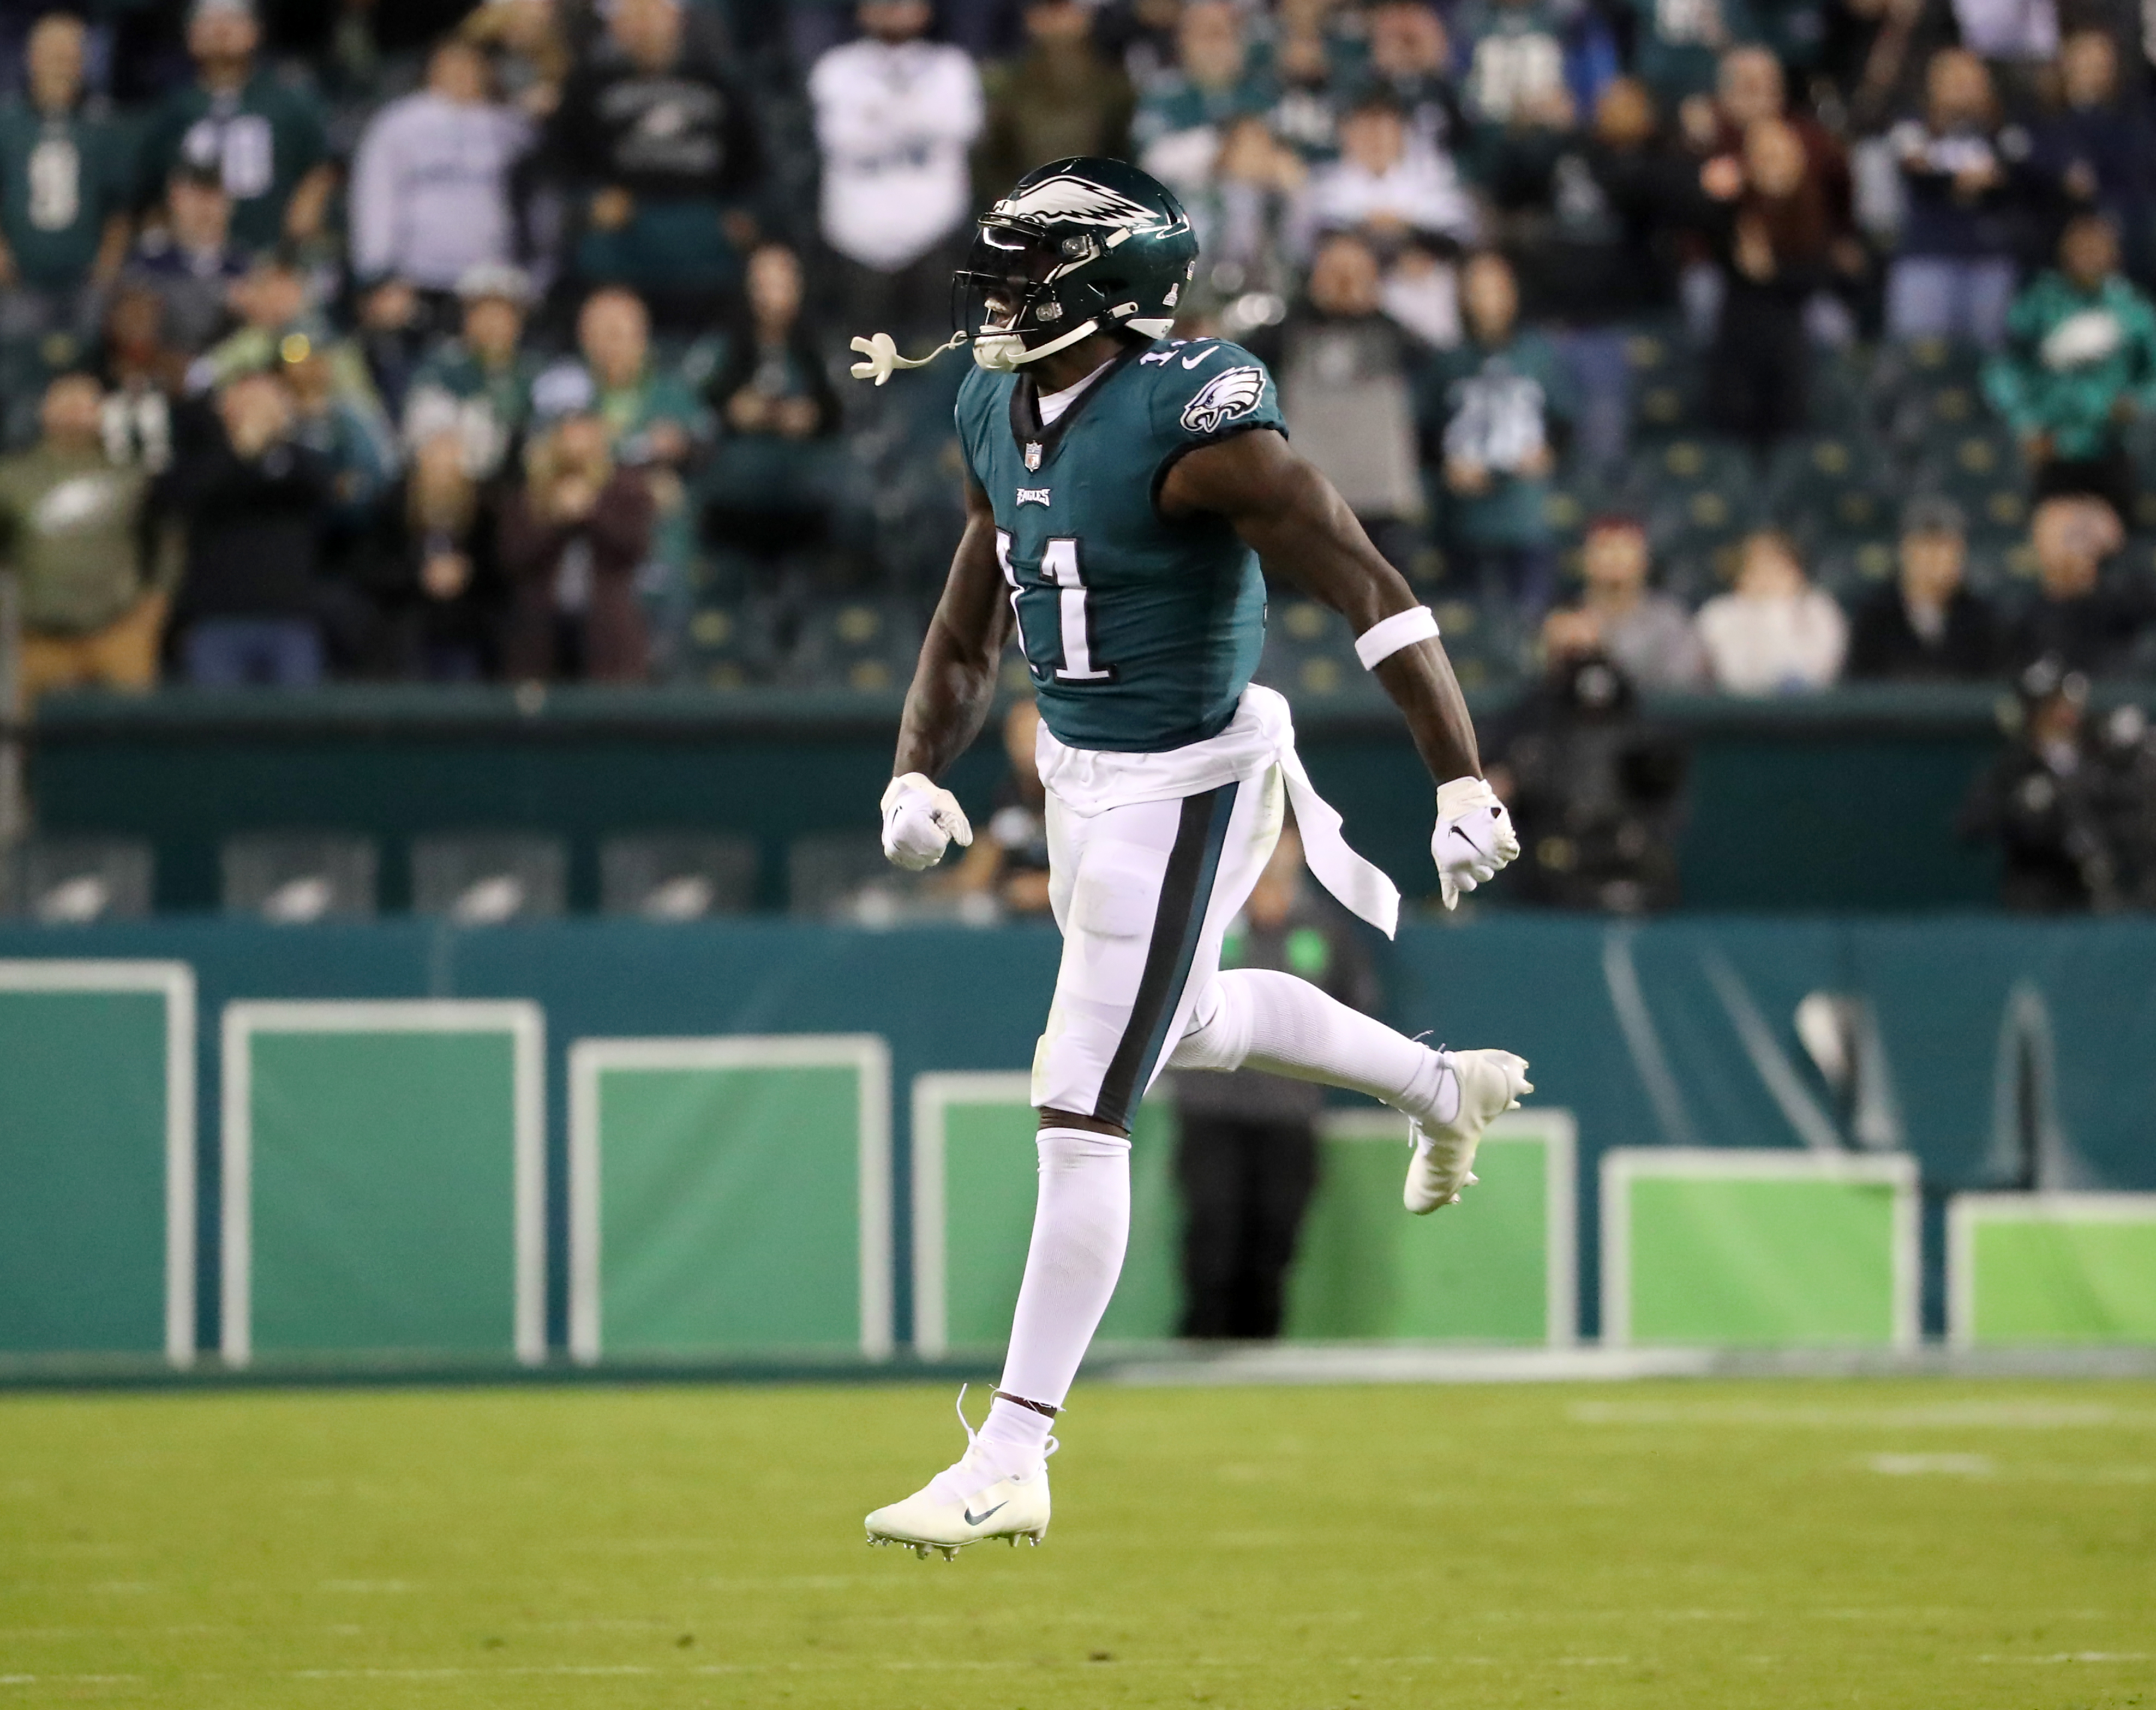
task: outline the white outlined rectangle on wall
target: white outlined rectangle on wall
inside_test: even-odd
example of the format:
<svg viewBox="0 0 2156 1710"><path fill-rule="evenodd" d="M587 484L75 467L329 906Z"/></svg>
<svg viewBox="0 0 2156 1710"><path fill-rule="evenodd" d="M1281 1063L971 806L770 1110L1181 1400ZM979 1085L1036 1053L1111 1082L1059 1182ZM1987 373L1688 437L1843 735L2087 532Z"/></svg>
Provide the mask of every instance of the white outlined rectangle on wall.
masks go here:
<svg viewBox="0 0 2156 1710"><path fill-rule="evenodd" d="M168 1363L178 1368L192 1364L196 1351L197 1169L197 983L193 968L185 963L148 960L19 960L0 961L0 991L23 993L141 993L159 995L165 999L165 1266L164 1353Z"/></svg>
<svg viewBox="0 0 2156 1710"><path fill-rule="evenodd" d="M546 1358L545 1091L544 1017L540 1005L528 1000L393 999L367 1001L234 1001L223 1014L221 1113L223 1176L222 1352L228 1364L245 1365L253 1359L252 1270L253 1041L263 1034L506 1033L513 1043L514 1348L519 1361L535 1365Z"/></svg>
<svg viewBox="0 0 2156 1710"><path fill-rule="evenodd" d="M1981 1223L2143 1224L2156 1230L2156 1193L2041 1191L1959 1194L1948 1198L1946 1210L1946 1276L1948 1339L1952 1345L1966 1348L1978 1343L1978 1289L1976 1232Z"/></svg>
<svg viewBox="0 0 2156 1710"><path fill-rule="evenodd" d="M603 1354L602 1152L599 1076L610 1071L684 1071L802 1067L851 1067L857 1073L858 1299L860 1353L868 1359L886 1360L893 1348L891 1072L889 1046L880 1035L849 1034L578 1039L569 1048L569 1351L581 1363L598 1361Z"/></svg>
<svg viewBox="0 0 2156 1710"><path fill-rule="evenodd" d="M1890 1345L1912 1349L1920 1338L1921 1262L1917 1163L1907 1153L1835 1153L1789 1148L1612 1148L1600 1162L1600 1265L1602 1341L1606 1347L1631 1345L1632 1274L1630 1186L1635 1180L1651 1179L1769 1181L1881 1185L1894 1190L1891 1230Z"/></svg>

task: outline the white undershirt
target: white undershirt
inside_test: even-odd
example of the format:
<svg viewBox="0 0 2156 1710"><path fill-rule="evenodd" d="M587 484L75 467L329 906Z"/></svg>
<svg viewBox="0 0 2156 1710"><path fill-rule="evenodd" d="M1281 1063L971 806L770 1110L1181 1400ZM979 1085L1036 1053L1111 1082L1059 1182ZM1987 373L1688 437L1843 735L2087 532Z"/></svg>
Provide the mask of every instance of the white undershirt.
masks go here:
<svg viewBox="0 0 2156 1710"><path fill-rule="evenodd" d="M1053 425L1101 376L1113 362L1112 357L1081 380L1057 392L1040 394L1036 405L1039 419L1044 429Z"/></svg>

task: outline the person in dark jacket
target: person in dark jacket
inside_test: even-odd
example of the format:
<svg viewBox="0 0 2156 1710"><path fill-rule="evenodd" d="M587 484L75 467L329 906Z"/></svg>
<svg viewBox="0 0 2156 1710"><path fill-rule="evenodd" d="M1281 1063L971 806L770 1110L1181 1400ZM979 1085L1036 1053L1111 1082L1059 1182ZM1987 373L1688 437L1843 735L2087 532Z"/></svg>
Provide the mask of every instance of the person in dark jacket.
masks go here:
<svg viewBox="0 0 2156 1710"><path fill-rule="evenodd" d="M628 285L640 293L663 321L708 317L713 292L731 292L738 283L741 251L754 234L752 203L764 172L759 136L747 96L724 66L703 9L674 0L619 0L605 13L605 28L563 90L550 145L556 170L572 192L582 216L583 236L574 252L575 270L587 282Z"/></svg>
<svg viewBox="0 0 2156 1710"><path fill-rule="evenodd" d="M1903 509L1900 531L1898 579L1871 593L1853 611L1845 675L1852 679L1969 680L1988 677L2000 669L2001 654L1997 617L1989 603L1964 585L1966 552L1964 520L1958 507L1940 497L1919 497Z"/></svg>
<svg viewBox="0 0 2156 1710"><path fill-rule="evenodd" d="M652 549L656 507L644 475L613 462L605 425L588 392L580 398L543 397L537 403L554 424L532 447L524 486L511 495L502 509L497 547L511 598L503 658L506 674L519 680L565 677L611 681L640 681L648 670L649 634L634 583Z"/></svg>
<svg viewBox="0 0 2156 1710"><path fill-rule="evenodd" d="M2098 677L2128 668L2138 643L2156 616L2145 591L2123 580L2105 578L2104 562L2123 542L2118 517L2102 500L2083 496L2065 496L2046 499L2035 508L2030 531L2038 570L2038 589L2009 627L2008 661L2019 670L2049 658L2063 669Z"/></svg>
<svg viewBox="0 0 2156 1710"><path fill-rule="evenodd" d="M2118 906L2118 860L2109 833L2105 772L2084 736L2087 680L2049 657L2031 666L2020 678L2021 730L2010 748L1974 787L1960 817L1959 829L1966 840L1996 842L2003 851L2000 904L2010 911L2045 913L2082 912Z"/></svg>
<svg viewBox="0 0 2156 1710"><path fill-rule="evenodd" d="M213 415L182 436L184 448L158 484L151 503L159 512L185 522L188 545L176 614L186 680L200 686L312 686L324 676L321 571L321 519L333 496L334 471L322 457L295 439L298 415L290 388L274 372L248 372L228 382L217 394Z"/></svg>
<svg viewBox="0 0 2156 1710"><path fill-rule="evenodd" d="M1317 1176L1316 1122L1325 1101L1321 1086L1245 1069L1228 1075L1177 1072L1173 1081L1180 1128L1176 1169L1185 1213L1183 1252L1184 1305L1179 1334L1190 1338L1272 1338L1280 1334L1285 1313L1285 1283ZM1285 829L1240 919L1228 930L1223 966L1285 972L1319 984L1337 1000L1367 1012L1376 999L1367 961L1340 915L1311 902L1305 892L1300 839L1292 826Z"/></svg>
<svg viewBox="0 0 2156 1710"><path fill-rule="evenodd" d="M495 496L470 478L457 436L437 434L418 446L404 480L389 494L379 510L381 540L372 557L372 595L381 617L377 663L388 675L436 681L473 681L494 674L505 591L495 545Z"/></svg>

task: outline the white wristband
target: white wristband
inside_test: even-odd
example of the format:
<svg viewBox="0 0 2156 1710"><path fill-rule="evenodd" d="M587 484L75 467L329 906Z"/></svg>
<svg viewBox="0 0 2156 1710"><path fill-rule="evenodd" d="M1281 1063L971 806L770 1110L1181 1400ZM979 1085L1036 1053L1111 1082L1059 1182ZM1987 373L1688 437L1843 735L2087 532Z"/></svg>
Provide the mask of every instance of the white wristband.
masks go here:
<svg viewBox="0 0 2156 1710"><path fill-rule="evenodd" d="M1416 607L1380 620L1357 638L1354 649L1365 670L1374 670L1381 662L1407 646L1424 640L1438 639L1440 628L1433 613L1427 607Z"/></svg>

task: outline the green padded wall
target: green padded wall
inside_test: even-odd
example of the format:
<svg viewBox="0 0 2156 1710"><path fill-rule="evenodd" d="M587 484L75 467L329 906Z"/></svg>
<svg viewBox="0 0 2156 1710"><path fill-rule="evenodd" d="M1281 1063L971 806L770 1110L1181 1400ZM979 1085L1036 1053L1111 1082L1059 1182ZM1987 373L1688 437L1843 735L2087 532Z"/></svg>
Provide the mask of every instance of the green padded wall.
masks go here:
<svg viewBox="0 0 2156 1710"><path fill-rule="evenodd" d="M1030 1076L1021 1073L932 1074L916 1077L912 1091L914 1342L923 1358L938 1358L948 1351L996 1349L1006 1342L1029 1240L1036 1194L1035 1112L1030 1103ZM1132 1225L1124 1268L1097 1336L1100 1342L1158 1340L1174 1336L1180 1315L1179 1227L1173 1181L1174 1117L1168 1101L1155 1097L1140 1105L1132 1128Z"/></svg>
<svg viewBox="0 0 2156 1710"><path fill-rule="evenodd" d="M223 1037L224 1355L235 1363L264 1356L518 1357L530 1363L545 1357L543 1023L536 1005L514 1002L413 1001L358 1003L234 1003L225 1009Z"/></svg>
<svg viewBox="0 0 2156 1710"><path fill-rule="evenodd" d="M1907 1156L1670 1148L1612 1150L1602 1158L1602 1307L1604 1343L1685 1343L1736 1346L1914 1345L1917 1327L1916 1165Z"/></svg>
<svg viewBox="0 0 2156 1710"><path fill-rule="evenodd" d="M1492 1124L1477 1154L1476 1184L1457 1205L1419 1218L1403 1209L1401 1191L1408 1156L1405 1119L1383 1110L1337 1112L1322 1129L1320 1179L1291 1277L1286 1335L1300 1340L1409 1339L1568 1345L1575 1338L1574 1128L1569 1112L1537 1109L1507 1115Z"/></svg>
<svg viewBox="0 0 2156 1710"><path fill-rule="evenodd" d="M1956 1195L1948 1205L1948 1338L1959 1345L2015 1343L2156 1343L2156 1194L2080 1193Z"/></svg>
<svg viewBox="0 0 2156 1710"><path fill-rule="evenodd" d="M571 1048L571 1348L578 1360L829 1350L886 1357L891 1350L889 1051L875 1035L796 1035L675 1040L581 1040Z"/></svg>
<svg viewBox="0 0 2156 1710"><path fill-rule="evenodd" d="M191 1361L194 1348L195 983L191 969L178 963L0 961L0 1358L64 1355L162 1355L177 1365Z"/></svg>

